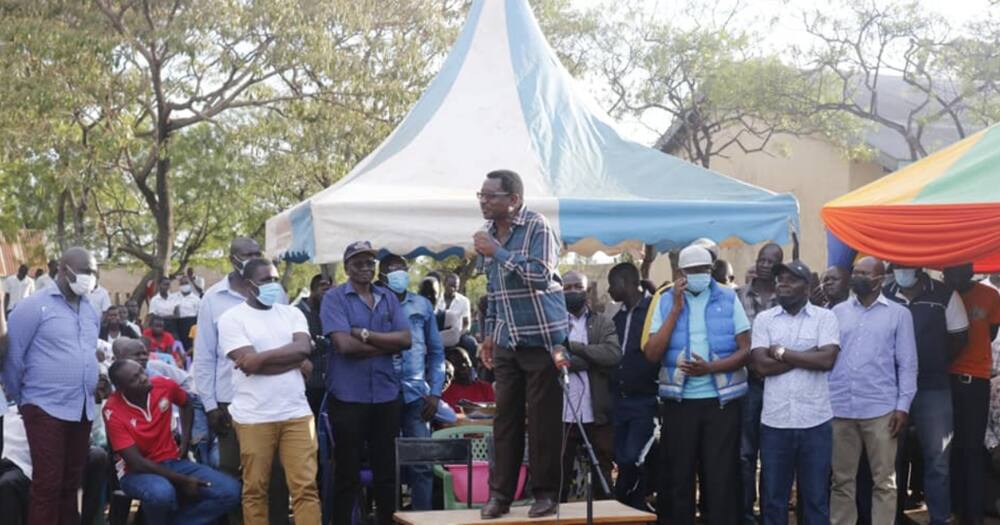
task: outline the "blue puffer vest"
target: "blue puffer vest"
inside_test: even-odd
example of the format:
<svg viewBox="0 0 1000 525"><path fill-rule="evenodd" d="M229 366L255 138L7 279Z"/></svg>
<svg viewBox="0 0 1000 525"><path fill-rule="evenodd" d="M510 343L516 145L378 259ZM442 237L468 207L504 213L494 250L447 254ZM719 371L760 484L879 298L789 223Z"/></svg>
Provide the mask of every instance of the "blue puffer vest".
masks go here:
<svg viewBox="0 0 1000 525"><path fill-rule="evenodd" d="M728 357L738 349L734 331L733 312L736 295L732 289L721 287L713 280L710 285L710 297L706 307L705 320L707 327L710 354L709 361L714 361ZM676 365L692 358L689 346L689 331L690 305L686 302L669 341L667 350L664 354L659 375L659 397L679 401L683 399L684 386L687 377ZM735 371L713 374L714 384L718 393L719 403L723 405L744 395L747 391L747 372L744 366ZM660 295L659 308L665 320L670 311L673 303L673 293L665 292Z"/></svg>

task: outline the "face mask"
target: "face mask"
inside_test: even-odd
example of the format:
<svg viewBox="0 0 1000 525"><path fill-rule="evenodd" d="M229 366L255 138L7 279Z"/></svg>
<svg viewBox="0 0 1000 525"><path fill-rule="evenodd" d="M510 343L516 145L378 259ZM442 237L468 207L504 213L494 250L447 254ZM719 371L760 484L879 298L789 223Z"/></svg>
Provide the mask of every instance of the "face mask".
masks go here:
<svg viewBox="0 0 1000 525"><path fill-rule="evenodd" d="M917 269L894 269L893 273L895 281L901 288L912 288L917 282Z"/></svg>
<svg viewBox="0 0 1000 525"><path fill-rule="evenodd" d="M75 280L69 283L70 288L75 295L82 296L88 294L96 288L97 277L87 274L77 274L67 267L67 271L74 276Z"/></svg>
<svg viewBox="0 0 1000 525"><path fill-rule="evenodd" d="M871 294L874 290L874 284L872 280L865 277L852 277L850 281L851 290L858 296L866 296Z"/></svg>
<svg viewBox="0 0 1000 525"><path fill-rule="evenodd" d="M580 311L586 303L587 297L586 292L578 291L564 292L566 306L569 311L574 312Z"/></svg>
<svg viewBox="0 0 1000 525"><path fill-rule="evenodd" d="M386 282L388 287L394 292L400 294L404 293L409 288L410 277L407 271L403 270L398 270L386 274Z"/></svg>
<svg viewBox="0 0 1000 525"><path fill-rule="evenodd" d="M269 307L275 304L281 296L283 289L280 283L274 282L272 283L266 283L262 285L256 285L258 291L257 296L257 300L262 304Z"/></svg>
<svg viewBox="0 0 1000 525"><path fill-rule="evenodd" d="M190 284L180 285L180 291L185 294L189 294L192 290L192 286Z"/></svg>
<svg viewBox="0 0 1000 525"><path fill-rule="evenodd" d="M686 276L687 280L687 290L688 290L694 293L700 293L708 288L712 280L711 274L706 273L699 273L695 274L690 274Z"/></svg>

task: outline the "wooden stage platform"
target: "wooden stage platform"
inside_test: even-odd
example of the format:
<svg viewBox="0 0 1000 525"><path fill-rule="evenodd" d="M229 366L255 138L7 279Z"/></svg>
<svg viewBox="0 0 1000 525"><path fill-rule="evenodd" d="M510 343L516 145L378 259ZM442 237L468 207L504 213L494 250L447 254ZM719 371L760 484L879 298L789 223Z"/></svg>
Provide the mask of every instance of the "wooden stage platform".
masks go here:
<svg viewBox="0 0 1000 525"><path fill-rule="evenodd" d="M479 509L415 512L397 512L394 517L396 522L405 525L481 525L485 524L528 525L553 524L557 523L556 515L532 519L527 516L529 506L511 507L511 512L501 518L493 520L481 520ZM637 524L655 523L656 515L646 512L638 511L613 500L604 500L594 502L594 524ZM579 525L586 523L586 502L574 502L562 504L558 524Z"/></svg>

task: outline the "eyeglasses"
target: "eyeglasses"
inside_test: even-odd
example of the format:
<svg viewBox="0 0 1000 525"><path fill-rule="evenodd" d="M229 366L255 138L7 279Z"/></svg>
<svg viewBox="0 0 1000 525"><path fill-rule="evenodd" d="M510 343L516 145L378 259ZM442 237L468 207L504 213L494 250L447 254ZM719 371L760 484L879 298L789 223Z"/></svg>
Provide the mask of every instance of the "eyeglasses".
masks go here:
<svg viewBox="0 0 1000 525"><path fill-rule="evenodd" d="M476 195L478 200L492 200L500 197L512 195L508 192L492 192L494 193L477 192Z"/></svg>

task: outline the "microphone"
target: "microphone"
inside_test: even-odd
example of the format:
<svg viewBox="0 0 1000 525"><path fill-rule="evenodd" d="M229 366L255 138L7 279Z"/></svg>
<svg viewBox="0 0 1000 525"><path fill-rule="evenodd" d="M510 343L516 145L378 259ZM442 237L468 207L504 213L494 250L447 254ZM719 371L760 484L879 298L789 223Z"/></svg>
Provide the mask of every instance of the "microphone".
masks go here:
<svg viewBox="0 0 1000 525"><path fill-rule="evenodd" d="M553 350L556 354L556 357L559 364L557 364L562 382L565 387L569 388L569 366L570 364L563 348L560 346Z"/></svg>

